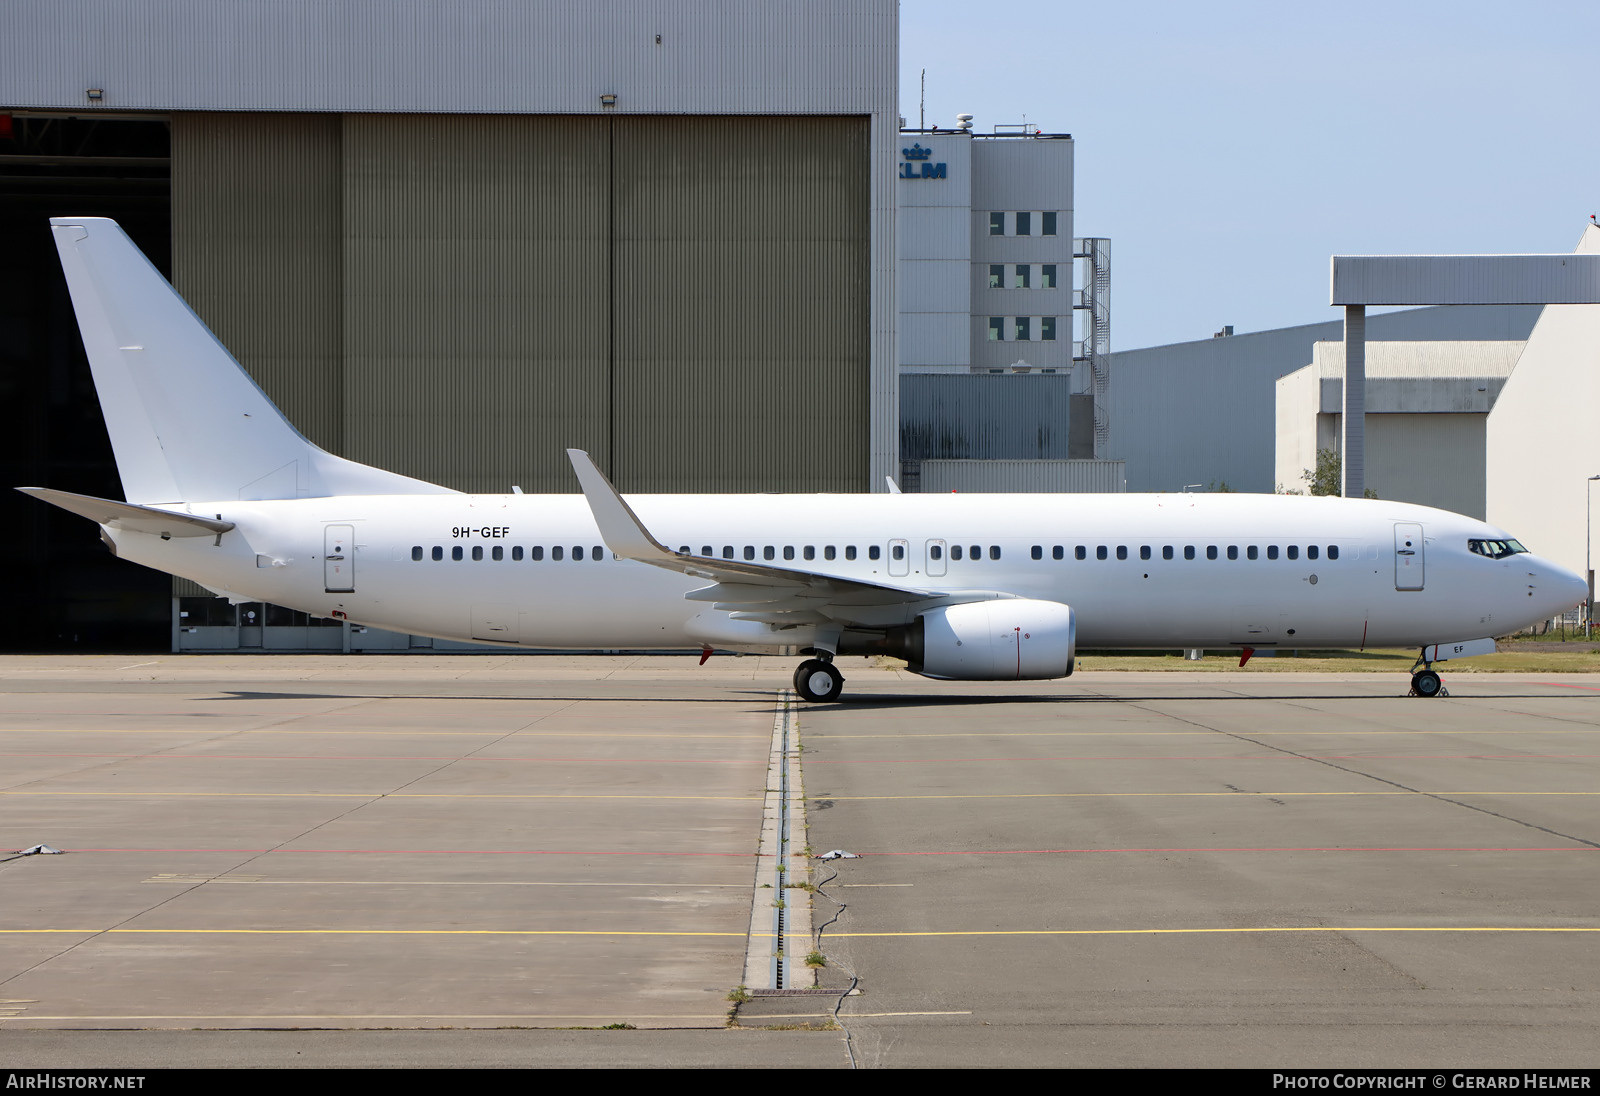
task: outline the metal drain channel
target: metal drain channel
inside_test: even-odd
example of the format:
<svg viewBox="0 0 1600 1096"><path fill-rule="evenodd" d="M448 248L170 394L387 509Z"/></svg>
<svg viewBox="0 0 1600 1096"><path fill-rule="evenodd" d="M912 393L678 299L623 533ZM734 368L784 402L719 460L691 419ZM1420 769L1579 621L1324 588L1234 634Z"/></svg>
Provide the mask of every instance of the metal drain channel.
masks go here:
<svg viewBox="0 0 1600 1096"><path fill-rule="evenodd" d="M744 985L751 990L785 990L814 984L815 975L803 962L810 944L811 914L809 891L787 886L807 879L809 865L804 852L805 836L804 795L799 764L798 733L794 697L788 689L779 692L773 727L745 969Z"/></svg>

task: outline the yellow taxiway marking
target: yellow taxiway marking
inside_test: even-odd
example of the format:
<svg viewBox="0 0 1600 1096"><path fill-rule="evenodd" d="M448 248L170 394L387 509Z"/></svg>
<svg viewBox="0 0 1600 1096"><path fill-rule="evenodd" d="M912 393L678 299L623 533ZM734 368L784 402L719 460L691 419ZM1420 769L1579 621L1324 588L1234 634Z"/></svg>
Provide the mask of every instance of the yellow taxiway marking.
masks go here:
<svg viewBox="0 0 1600 1096"><path fill-rule="evenodd" d="M854 801L1040 798L1166 797L1268 797L1351 796L1587 796L1600 795L1600 791L1508 791L1486 790L1352 790L1348 791L1177 791L1018 793L981 793L874 796L837 796L814 793L806 797L834 802Z"/></svg>
<svg viewBox="0 0 1600 1096"><path fill-rule="evenodd" d="M556 1014L457 1014L435 1013L407 1014L156 1014L134 1015L38 1015L15 1018L30 1021L124 1021L179 1020L201 1021L216 1020L255 1021L358 1020L599 1020L706 1020L727 1021L727 1012L711 1014L640 1014L629 1011L594 1015L560 1013Z"/></svg>
<svg viewBox="0 0 1600 1096"><path fill-rule="evenodd" d="M131 928L115 927L102 929L75 929L57 928L11 929L0 928L0 935L70 934L217 935L277 935L368 936L391 935L430 936L527 936L666 937L763 938L777 935L771 933L692 931L584 930L507 930L388 929L382 928L336 929L330 928L298 929L186 928Z"/></svg>
<svg viewBox="0 0 1600 1096"><path fill-rule="evenodd" d="M1449 934L1534 933L1554 934L1600 933L1600 926L1264 926L1256 927L1081 929L951 930L863 932L829 932L829 938L997 937L1202 935L1318 933L1422 933ZM0 929L0 935L99 934L299 936L533 936L655 937L774 938L772 933L692 931L451 929L324 928L298 929L188 928L117 928L95 929L37 928L33 929Z"/></svg>
<svg viewBox="0 0 1600 1096"><path fill-rule="evenodd" d="M734 801L738 802L759 801L761 797L749 796L629 795L561 793L412 793L376 791L354 792L229 792L120 790L110 791L35 790L0 790L0 796L91 796L114 797L236 797L261 798L458 799L556 799L653 800Z"/></svg>
<svg viewBox="0 0 1600 1096"><path fill-rule="evenodd" d="M1600 926L1268 926L1262 927L1175 928L1044 930L968 930L881 932L829 932L829 938L948 937L1002 937L1156 935L1335 933L1600 933Z"/></svg>

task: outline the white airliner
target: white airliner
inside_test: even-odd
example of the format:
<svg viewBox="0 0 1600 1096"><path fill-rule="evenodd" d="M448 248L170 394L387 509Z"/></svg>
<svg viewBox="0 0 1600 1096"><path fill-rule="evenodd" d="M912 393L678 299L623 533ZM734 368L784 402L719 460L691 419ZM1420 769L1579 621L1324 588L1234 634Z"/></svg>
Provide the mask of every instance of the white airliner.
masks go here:
<svg viewBox="0 0 1600 1096"><path fill-rule="evenodd" d="M887 653L928 678L971 680L1053 679L1072 674L1076 648L1238 648L1242 664L1256 648L1420 647L1412 691L1430 697L1442 689L1431 663L1493 651L1493 639L1581 602L1586 583L1483 522L1431 508L1383 501L1234 494L1062 495L620 496L585 453L568 450L582 495L472 495L356 463L325 452L300 435L112 220L56 217L51 222L128 502L31 487L22 490L95 521L118 557L191 579L236 601L265 602L396 631L512 647L722 649L805 653L793 684L806 701L834 701L843 687L835 655Z"/></svg>

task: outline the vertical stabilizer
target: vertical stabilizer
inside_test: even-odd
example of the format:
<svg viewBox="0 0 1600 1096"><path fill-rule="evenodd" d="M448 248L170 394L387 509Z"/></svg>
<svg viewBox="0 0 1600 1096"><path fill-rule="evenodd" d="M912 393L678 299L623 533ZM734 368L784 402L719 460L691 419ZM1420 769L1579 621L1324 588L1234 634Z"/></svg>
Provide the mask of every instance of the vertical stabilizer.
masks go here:
<svg viewBox="0 0 1600 1096"><path fill-rule="evenodd" d="M127 499L135 503L294 498L352 494L449 493L449 489L335 457L306 440L288 421L113 220L101 218L51 218L52 227Z"/></svg>

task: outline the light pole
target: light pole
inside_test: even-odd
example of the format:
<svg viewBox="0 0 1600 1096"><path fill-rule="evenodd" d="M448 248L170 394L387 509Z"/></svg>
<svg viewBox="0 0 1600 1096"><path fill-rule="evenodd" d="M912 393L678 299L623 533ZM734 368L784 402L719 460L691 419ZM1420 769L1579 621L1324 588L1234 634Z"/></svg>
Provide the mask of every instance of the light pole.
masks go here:
<svg viewBox="0 0 1600 1096"><path fill-rule="evenodd" d="M1586 497L1586 553L1585 557L1588 597L1585 606L1585 627L1586 639L1592 638L1592 616L1595 590L1594 573L1591 561L1592 527L1592 485L1596 480L1600 480L1600 475L1595 475L1587 478L1585 487Z"/></svg>

